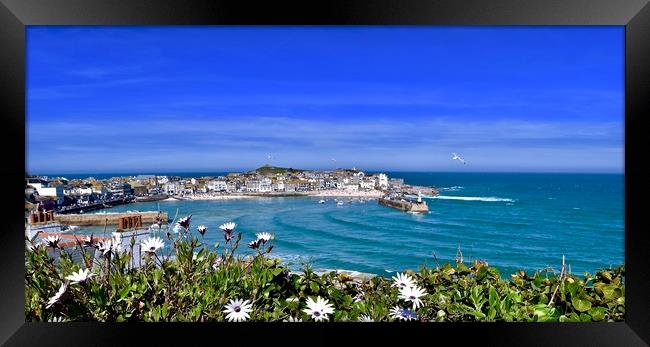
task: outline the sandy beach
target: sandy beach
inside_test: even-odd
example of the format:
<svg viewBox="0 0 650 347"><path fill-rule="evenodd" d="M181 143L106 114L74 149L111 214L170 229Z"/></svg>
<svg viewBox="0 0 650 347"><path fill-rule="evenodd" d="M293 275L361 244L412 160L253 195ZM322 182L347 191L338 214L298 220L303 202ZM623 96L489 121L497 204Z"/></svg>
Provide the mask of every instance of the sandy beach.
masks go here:
<svg viewBox="0 0 650 347"><path fill-rule="evenodd" d="M189 196L184 196L183 199L168 198L162 201L172 201L193 200L231 200L236 199L255 198L260 196L240 195L226 195L204 194L197 194Z"/></svg>
<svg viewBox="0 0 650 347"><path fill-rule="evenodd" d="M172 197L162 200L163 201L201 200L231 200L236 199L259 198L276 197L299 196L324 197L345 197L368 198L378 198L382 196L382 192L377 190L367 191L356 191L334 190L324 190L320 191L312 191L301 193L292 194L272 193L268 194L260 193L241 195L243 194L237 194L229 195L204 193L196 194L189 196L185 196L181 199L177 199Z"/></svg>
<svg viewBox="0 0 650 347"><path fill-rule="evenodd" d="M379 190L363 191L357 191L335 190L324 190L320 191L307 192L309 196L322 197L348 197L371 198L377 198L381 197L383 193Z"/></svg>

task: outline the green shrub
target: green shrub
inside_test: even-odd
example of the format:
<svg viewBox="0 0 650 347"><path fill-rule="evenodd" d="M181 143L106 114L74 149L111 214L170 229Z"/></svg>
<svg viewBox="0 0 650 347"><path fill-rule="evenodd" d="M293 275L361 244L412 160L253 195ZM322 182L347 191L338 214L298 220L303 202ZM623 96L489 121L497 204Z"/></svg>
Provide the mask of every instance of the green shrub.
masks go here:
<svg viewBox="0 0 650 347"><path fill-rule="evenodd" d="M120 251L103 245L106 254L101 263L93 266L90 254L84 254L84 267L74 262L69 252L62 251L58 263L48 256L48 245L34 245L27 248L25 287L26 292L25 311L27 321L228 321L226 306L236 299L247 300L246 318L253 321L313 320L315 316L307 313L307 302L320 298L325 319L329 321L356 321L360 320L389 321L410 317L420 321L508 321L553 322L618 321L625 320L625 299L624 268L606 269L592 275L560 277L541 270L530 276L521 271L504 280L497 269L479 261L469 264L447 264L435 269L424 266L417 271L406 271L405 276L426 293L417 308L400 296L401 290L392 279L381 277L362 280L334 272L318 275L307 265L300 273L292 273L279 260L268 257L272 247L272 240L251 242L251 248L257 245L255 257L242 258L235 255L241 236L228 238L223 247L206 245L189 231L189 221L186 230L174 237L168 233L165 242L168 256L159 250L145 255L143 267L132 268L133 247ZM93 276L74 284L68 276L85 268L93 268ZM77 252L100 246L91 242L85 246L79 243ZM65 290L60 297L54 297L59 290ZM327 307L334 311L327 315Z"/></svg>

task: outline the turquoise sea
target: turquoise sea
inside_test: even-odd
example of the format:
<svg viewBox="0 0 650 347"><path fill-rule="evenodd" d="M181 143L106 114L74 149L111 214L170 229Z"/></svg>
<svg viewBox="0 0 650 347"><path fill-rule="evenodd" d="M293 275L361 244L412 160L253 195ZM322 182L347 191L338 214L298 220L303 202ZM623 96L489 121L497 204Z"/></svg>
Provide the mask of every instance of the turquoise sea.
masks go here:
<svg viewBox="0 0 650 347"><path fill-rule="evenodd" d="M219 201L162 201L119 206L106 211L147 210L161 209L168 212L171 219L179 210L179 218L192 213L192 228L204 223L209 229L206 239L209 243L224 242L218 225L233 220L243 234L241 251L248 254L246 243L253 240L256 232L267 231L276 234L273 253L296 267L307 260L316 269L344 269L386 275L407 269L416 269L422 264L434 265L433 251L440 262L453 262L459 245L466 260L481 259L501 268L504 276L519 270L533 271L549 266L559 270L563 254L573 273L579 274L624 263L624 174L450 173L416 173L388 172L389 177L401 177L408 184L437 186L441 195L427 200L431 213L424 215L410 214L376 204L376 200L364 202L344 200L346 204L338 207L332 197L324 204L317 203L320 198L262 198ZM98 231L97 227L79 231Z"/></svg>

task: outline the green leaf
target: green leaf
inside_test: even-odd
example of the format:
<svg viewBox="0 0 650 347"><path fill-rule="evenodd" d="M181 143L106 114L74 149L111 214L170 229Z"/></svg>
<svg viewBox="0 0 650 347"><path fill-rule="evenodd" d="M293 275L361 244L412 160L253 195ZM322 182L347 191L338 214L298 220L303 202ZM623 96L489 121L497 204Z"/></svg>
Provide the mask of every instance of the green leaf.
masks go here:
<svg viewBox="0 0 650 347"><path fill-rule="evenodd" d="M162 306L162 308L161 313L162 317L167 317L168 309L168 305L166 301Z"/></svg>
<svg viewBox="0 0 650 347"><path fill-rule="evenodd" d="M577 298L573 298L572 303L573 307L580 312L585 312L591 309L592 304L588 301L583 299Z"/></svg>
<svg viewBox="0 0 650 347"><path fill-rule="evenodd" d="M580 322L580 317L574 312L573 312L569 315L562 315L559 317L559 321L562 322Z"/></svg>
<svg viewBox="0 0 650 347"><path fill-rule="evenodd" d="M476 281L479 282L483 282L484 278L485 280L488 274L488 269L485 267L481 267L477 273L476 277Z"/></svg>
<svg viewBox="0 0 650 347"><path fill-rule="evenodd" d="M547 304L536 304L538 305L534 305L533 308L534 309L533 314L539 317L541 317L549 315L549 308L545 305Z"/></svg>
<svg viewBox="0 0 650 347"><path fill-rule="evenodd" d="M461 263L457 263L456 270L457 268L457 272L462 273L468 272L469 270L468 268L465 264Z"/></svg>
<svg viewBox="0 0 650 347"><path fill-rule="evenodd" d="M498 307L499 303L500 303L498 294L495 288L494 287L490 287L489 290L489 305L491 308L495 308Z"/></svg>
<svg viewBox="0 0 650 347"><path fill-rule="evenodd" d="M490 308L487 315L489 320L494 320L495 316L496 318L497 311L494 307L490 307Z"/></svg>
<svg viewBox="0 0 650 347"><path fill-rule="evenodd" d="M608 284L601 287L605 300L610 301L614 300L621 296L621 292L619 288L612 284Z"/></svg>
<svg viewBox="0 0 650 347"><path fill-rule="evenodd" d="M311 288L312 292L317 293L319 292L320 288L318 284L319 283L313 282L310 283L310 290Z"/></svg>
<svg viewBox="0 0 650 347"><path fill-rule="evenodd" d="M594 321L601 321L605 319L607 310L603 307L594 307L588 311L589 314L593 320Z"/></svg>
<svg viewBox="0 0 650 347"><path fill-rule="evenodd" d="M479 311L474 310L469 313L474 316L478 319L482 319L486 317L486 315Z"/></svg>
<svg viewBox="0 0 650 347"><path fill-rule="evenodd" d="M117 301L121 301L127 298L132 289L131 286L127 286L123 288L119 291L119 293L120 299Z"/></svg>

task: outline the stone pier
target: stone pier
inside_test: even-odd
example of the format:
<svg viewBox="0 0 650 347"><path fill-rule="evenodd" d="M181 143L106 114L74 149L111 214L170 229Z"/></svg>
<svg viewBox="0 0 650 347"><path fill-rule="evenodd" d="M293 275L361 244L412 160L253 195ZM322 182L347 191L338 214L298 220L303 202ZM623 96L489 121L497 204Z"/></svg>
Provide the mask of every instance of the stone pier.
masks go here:
<svg viewBox="0 0 650 347"><path fill-rule="evenodd" d="M113 225L117 226L121 218L124 217L141 216L143 226L147 226L153 224L159 215L162 219L164 224L167 224L168 218L167 212L147 211L143 212L134 212L112 213L82 214L65 214L55 215L55 220L63 224L81 226L94 226Z"/></svg>

